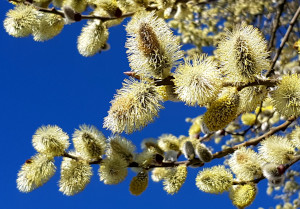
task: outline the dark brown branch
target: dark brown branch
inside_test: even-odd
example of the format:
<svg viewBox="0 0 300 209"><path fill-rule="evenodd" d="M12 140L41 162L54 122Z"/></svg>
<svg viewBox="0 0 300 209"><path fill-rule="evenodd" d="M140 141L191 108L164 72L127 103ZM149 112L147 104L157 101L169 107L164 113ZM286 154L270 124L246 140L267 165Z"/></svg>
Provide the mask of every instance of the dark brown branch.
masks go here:
<svg viewBox="0 0 300 209"><path fill-rule="evenodd" d="M282 40L280 46L276 51L276 53L273 59L269 70L266 75L266 77L270 76L274 71L274 67L281 53L284 46L287 41L295 23L300 13L300 5L297 10L289 24L289 26L285 34L285 35Z"/></svg>
<svg viewBox="0 0 300 209"><path fill-rule="evenodd" d="M267 49L268 51L273 47L275 38L276 37L276 33L279 26L280 18L282 14L284 7L285 2L286 4L286 0L283 0L279 2L277 8L276 16L273 21L272 28L271 37L268 45L268 49Z"/></svg>
<svg viewBox="0 0 300 209"><path fill-rule="evenodd" d="M55 9L54 7L52 8L46 8L40 7L31 3L32 2L27 1L21 2L18 0L9 0L9 1L18 3L22 3L26 5L30 5L34 6L37 10L42 12L56 14L56 15L60 15L61 17L65 18L64 12L60 10ZM100 20L104 22L110 20L114 20L116 19L129 17L133 15L135 13L129 13L125 14L120 17L105 17L93 15L83 15L79 14L79 13L77 14L81 16L80 17L78 20L79 21L82 19L96 19Z"/></svg>
<svg viewBox="0 0 300 209"><path fill-rule="evenodd" d="M215 153L213 156L213 159L217 158L221 158L227 155L232 153L236 150L242 147L254 146L256 145L266 138L280 131L284 131L295 119L296 121L296 117L292 116L287 121L280 125L269 130L269 131L262 135L253 139L242 143L229 148L223 150Z"/></svg>
<svg viewBox="0 0 300 209"><path fill-rule="evenodd" d="M66 152L63 152L65 153L61 156L64 157L70 158L77 161L80 160L84 160L82 158L78 157ZM97 160L90 161L87 163L92 164L100 164L102 161L102 159L100 158Z"/></svg>
<svg viewBox="0 0 300 209"><path fill-rule="evenodd" d="M159 86L166 85L170 85L174 86L174 82L172 81L174 78L173 76L169 76L163 79L151 79L154 81L155 85ZM135 78L139 80L142 78L134 72L130 71L127 71L123 73L126 75L134 78Z"/></svg>
<svg viewBox="0 0 300 209"><path fill-rule="evenodd" d="M239 91L246 87L252 86L263 85L269 87L271 87L276 86L279 81L277 80L270 80L258 79L258 77L255 81L247 83L241 82L234 83L230 82L227 82L223 83L223 87L227 87L230 86L235 87L233 86L237 87L238 92Z"/></svg>

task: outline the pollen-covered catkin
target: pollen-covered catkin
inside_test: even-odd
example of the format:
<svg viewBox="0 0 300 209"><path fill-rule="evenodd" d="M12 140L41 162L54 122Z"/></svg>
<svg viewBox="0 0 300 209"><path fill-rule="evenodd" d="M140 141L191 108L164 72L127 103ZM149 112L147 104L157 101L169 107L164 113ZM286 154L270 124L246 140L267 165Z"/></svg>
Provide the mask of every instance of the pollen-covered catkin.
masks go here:
<svg viewBox="0 0 300 209"><path fill-rule="evenodd" d="M38 24L37 20L37 16L38 12L33 6L29 5L19 4L13 9L8 11L6 15L7 16L5 20L4 21L4 27L7 33L12 36L17 37L24 37L28 36L32 33L33 27L34 27Z"/></svg>
<svg viewBox="0 0 300 209"><path fill-rule="evenodd" d="M142 11L136 13L128 24L126 30L130 38L127 39L126 46L131 69L139 75L157 78L165 78L170 75L171 69L176 63L176 61L182 57L182 53L180 50L179 42L176 38L172 33L166 22L162 19L156 17L154 12L148 12Z"/></svg>
<svg viewBox="0 0 300 209"><path fill-rule="evenodd" d="M298 150L300 150L300 126L296 126L294 130L292 131L290 135L291 141L295 147L297 147Z"/></svg>
<svg viewBox="0 0 300 209"><path fill-rule="evenodd" d="M249 86L251 87L246 87L242 89L242 90L238 92L239 97L239 101L238 114L246 112L251 112L255 110L257 106L261 103L267 95L267 90L266 86Z"/></svg>
<svg viewBox="0 0 300 209"><path fill-rule="evenodd" d="M262 70L268 69L270 64L269 58L269 53L267 50L267 45L265 40L259 30L250 25L241 24L243 25L238 27L232 32L228 31L224 38L220 41L218 46L217 53L220 60L224 68L224 71L227 72L228 79L234 81L250 82L255 80L256 76L259 76Z"/></svg>
<svg viewBox="0 0 300 209"><path fill-rule="evenodd" d="M75 149L79 154L80 152L80 156L88 160L97 159L99 159L104 153L106 146L106 139L104 135L97 128L93 126L81 125L77 131L76 129L73 135L73 141Z"/></svg>
<svg viewBox="0 0 300 209"><path fill-rule="evenodd" d="M246 125L250 126L254 124L256 120L256 115L252 113L244 113L243 115L242 113L241 120L244 125Z"/></svg>
<svg viewBox="0 0 300 209"><path fill-rule="evenodd" d="M258 149L260 154L267 162L272 162L278 164L282 164L289 163L293 158L294 153L295 155L295 148L291 141L290 141L286 138L279 136L274 135L267 138L263 141L262 140L261 145Z"/></svg>
<svg viewBox="0 0 300 209"><path fill-rule="evenodd" d="M148 172L144 171L137 173L137 176L133 177L133 178L130 183L130 188L129 186L130 193L137 196L142 194L146 189L148 185Z"/></svg>
<svg viewBox="0 0 300 209"><path fill-rule="evenodd" d="M86 57L95 55L95 54L101 50L104 45L105 45L109 35L108 31L105 25L99 20L89 20L86 26L82 28L82 32L78 38L77 45L78 50L80 54Z"/></svg>
<svg viewBox="0 0 300 209"><path fill-rule="evenodd" d="M297 117L300 116L300 74L293 74L291 75L284 75L281 80L277 87L271 94L273 104L277 111L282 115L286 117L295 116Z"/></svg>
<svg viewBox="0 0 300 209"><path fill-rule="evenodd" d="M112 156L112 157L104 159L101 164L99 170L100 181L103 181L105 185L106 184L112 185L113 184L117 184L123 181L126 177L128 172L127 170L127 166L128 164L126 160L117 156Z"/></svg>
<svg viewBox="0 0 300 209"><path fill-rule="evenodd" d="M88 162L81 160L76 160L69 158L63 158L63 160L61 166L61 176L59 182L59 191L60 191L64 194L70 196L74 195L80 192L85 189L85 188L90 181L90 179L93 173L92 172L92 168L88 163ZM72 153L73 155L78 156L78 153Z"/></svg>
<svg viewBox="0 0 300 209"><path fill-rule="evenodd" d="M109 148L106 154L110 157L115 156L117 156L127 161L127 162L131 162L133 158L136 147L135 146L132 142L123 137L116 135L117 136L110 137L109 140Z"/></svg>
<svg viewBox="0 0 300 209"><path fill-rule="evenodd" d="M168 172L164 178L163 184L164 186L164 190L168 193L173 195L173 194L177 193L182 186L186 179L187 173L187 168L185 164L183 164L171 169L170 168L170 172Z"/></svg>
<svg viewBox="0 0 300 209"><path fill-rule="evenodd" d="M162 150L166 152L169 151L173 150L174 151L179 151L179 141L177 137L171 134L164 134L160 136L158 140L158 145Z"/></svg>
<svg viewBox="0 0 300 209"><path fill-rule="evenodd" d="M115 133L120 133L124 131L127 133L131 133L134 131L139 130L154 120L155 117L158 116L159 109L163 108L161 104L162 98L157 91L156 86L152 84L142 80L141 81L129 80L126 79L125 82L120 90L117 90L117 94L114 96L114 100L111 101L111 106L108 112L108 116L104 118L104 122L103 127L108 129Z"/></svg>
<svg viewBox="0 0 300 209"><path fill-rule="evenodd" d="M43 126L38 129L37 130L33 136L32 141L33 146L38 152L48 154L46 155L53 156L61 156L64 152L69 146L69 137L66 133L62 131L62 129L55 125L56 126L47 125L49 126Z"/></svg>
<svg viewBox="0 0 300 209"><path fill-rule="evenodd" d="M33 27L33 32L32 30L33 38L36 41L45 41L50 39L54 37L59 34L62 30L64 26L64 21L62 17L58 15L54 14L47 13L43 13L39 12L37 16L38 20L38 23L36 27Z"/></svg>
<svg viewBox="0 0 300 209"><path fill-rule="evenodd" d="M22 192L30 192L35 189L41 186L49 180L54 174L56 170L54 163L53 157L50 157L44 154L39 153L26 161L21 168L21 169L18 174L17 183L17 188Z"/></svg>
<svg viewBox="0 0 300 209"><path fill-rule="evenodd" d="M201 190L208 193L215 193L213 194L223 193L224 191L228 191L232 185L233 177L229 170L227 169L223 166L215 166L211 168L207 168L202 171L199 172L196 178L196 186Z"/></svg>
<svg viewBox="0 0 300 209"><path fill-rule="evenodd" d="M151 178L154 182L158 182L162 180L167 176L170 171L170 169L165 168L161 167L157 167L152 170Z"/></svg>
<svg viewBox="0 0 300 209"><path fill-rule="evenodd" d="M244 208L248 206L253 202L255 198L257 193L257 189L255 185L256 184L246 184L244 185L239 185L233 186L230 190L230 198L232 201L233 205L237 206L239 208Z"/></svg>
<svg viewBox="0 0 300 209"><path fill-rule="evenodd" d="M231 87L223 91L221 95L218 99L211 103L211 104L205 113L203 118L203 122L210 132L215 131L216 131L226 127L230 122L236 118L239 102L239 96L236 89L237 88Z"/></svg>
<svg viewBox="0 0 300 209"><path fill-rule="evenodd" d="M220 74L217 69L217 63L212 58L205 55L195 56L193 59L186 59L184 65L179 66L174 74L174 83L176 91L174 91L178 94L178 98L183 101L187 104L193 106L197 105L202 106L214 100L216 96L220 90L222 85Z"/></svg>
<svg viewBox="0 0 300 209"><path fill-rule="evenodd" d="M228 163L231 169L238 179L245 181L250 181L256 178L257 178L261 177L262 173L261 167L262 161L259 157L259 155L254 151L250 149L243 147L234 152L230 159L229 159Z"/></svg>

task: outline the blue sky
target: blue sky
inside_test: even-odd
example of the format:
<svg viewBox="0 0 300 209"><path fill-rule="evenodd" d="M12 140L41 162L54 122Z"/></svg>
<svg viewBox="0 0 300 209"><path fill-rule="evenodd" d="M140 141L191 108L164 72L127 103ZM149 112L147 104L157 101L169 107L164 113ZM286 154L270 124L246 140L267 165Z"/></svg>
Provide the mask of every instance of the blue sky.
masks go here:
<svg viewBox="0 0 300 209"><path fill-rule="evenodd" d="M85 21L66 26L60 35L49 41L41 43L33 41L32 37L24 38L13 38L6 33L1 22L0 33L1 50L0 55L0 89L1 95L0 110L1 150L0 155L3 160L3 165L0 171L0 178L3 183L0 188L0 208L11 209L45 209L62 208L66 209L97 208L115 209L122 208L186 208L193 207L210 209L217 208L234 208L226 193L219 195L206 194L198 190L195 184L195 178L198 171L202 169L189 169L187 180L178 194L172 196L167 194L162 188L162 184L150 181L148 189L140 196L132 196L128 190L130 181L134 174L131 170L126 180L120 184L115 186L104 185L97 174L98 166L94 166L94 175L90 183L84 191L72 197L65 196L58 190L59 170L61 159L57 158L56 163L58 169L56 175L42 187L30 193L26 194L19 192L16 187L16 181L17 173L24 161L34 155L35 151L31 144L31 138L37 128L42 125L55 124L59 126L70 135L81 124L87 124L96 125L107 137L112 133L102 128L103 119L107 114L111 100L117 89L121 88L124 77L123 72L130 70L124 46L126 38L124 26L128 20L127 18L120 26L111 28L109 40L112 49L89 58L82 57L78 52L76 46L77 38ZM189 107L181 103L165 102L165 109L161 110L159 118L154 122L141 131L125 137L131 140L139 147L141 140L150 137L157 137L164 133L171 133L177 136L182 135L187 135L189 124L185 122L185 117L196 117L204 110L200 108ZM275 206L275 202L265 194L266 181L261 181L258 196L250 208ZM2 23L6 12L12 7L7 1L2 1L0 9L0 18ZM207 165L213 166L215 162Z"/></svg>

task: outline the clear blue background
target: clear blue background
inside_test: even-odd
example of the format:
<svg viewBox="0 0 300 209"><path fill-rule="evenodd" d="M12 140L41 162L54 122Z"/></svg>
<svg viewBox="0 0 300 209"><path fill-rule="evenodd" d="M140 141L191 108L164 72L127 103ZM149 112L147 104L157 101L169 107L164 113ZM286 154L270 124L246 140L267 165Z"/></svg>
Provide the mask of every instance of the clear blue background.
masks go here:
<svg viewBox="0 0 300 209"><path fill-rule="evenodd" d="M62 208L66 209L101 208L111 209L126 208L136 209L141 208L204 208L208 209L219 208L235 208L228 197L228 192L221 195L207 194L199 191L195 185L195 178L199 169L189 169L187 180L177 195L168 195L162 188L162 184L150 181L148 189L140 196L133 196L128 192L129 183L134 174L131 170L126 180L120 184L115 186L104 185L99 179L97 174L98 166L94 166L94 175L90 183L85 190L77 195L70 197L64 195L58 191L59 170L61 159L56 159L58 171L54 177L42 187L28 194L19 192L16 187L17 172L25 161L36 153L31 144L31 137L39 126L50 124L55 124L59 126L70 135L81 124L92 124L98 127L107 137L112 133L102 128L103 119L107 114L111 101L117 89L121 88L123 79L127 77L122 72L130 70L126 56L126 51L124 47L126 36L124 29L127 19L119 26L110 29L109 43L111 44L111 50L89 58L82 57L78 52L76 46L77 38L85 21L66 26L60 35L49 41L41 43L33 41L32 37L24 38L13 38L6 33L3 27L3 22L6 12L13 6L2 0L0 10L1 25L0 30L0 113L0 140L2 165L0 171L0 178L2 183L0 187L0 208L7 209L45 209ZM197 117L204 109L186 106L182 103L165 102L165 109L161 110L159 118L140 132L125 136L139 146L142 139L150 137L157 137L164 133L171 133L177 136L182 135L187 135L189 124L185 122L185 117ZM265 194L266 180L260 182L258 195L255 201L249 208L253 208L275 206L273 199ZM206 165L211 167L215 162Z"/></svg>

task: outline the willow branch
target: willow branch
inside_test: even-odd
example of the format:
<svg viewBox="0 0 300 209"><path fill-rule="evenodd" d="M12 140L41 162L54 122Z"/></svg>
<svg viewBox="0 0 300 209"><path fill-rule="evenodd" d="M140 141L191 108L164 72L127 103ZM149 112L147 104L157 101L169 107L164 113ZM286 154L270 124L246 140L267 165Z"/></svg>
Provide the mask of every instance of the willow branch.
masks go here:
<svg viewBox="0 0 300 209"><path fill-rule="evenodd" d="M69 153L65 152L64 152L62 156L63 157L69 158L77 161L82 160L84 160L80 157L78 157ZM99 164L103 161L102 160L100 157L99 159L90 161L87 163L92 164Z"/></svg>
<svg viewBox="0 0 300 209"><path fill-rule="evenodd" d="M279 26L280 18L282 14L284 7L285 2L286 4L286 0L282 0L281 3L280 1L277 7L277 11L275 19L273 20L271 36L268 47L268 51L273 47L275 38L276 36L276 32Z"/></svg>
<svg viewBox="0 0 300 209"><path fill-rule="evenodd" d="M276 51L276 53L273 59L269 70L266 75L266 77L270 76L274 71L274 67L281 53L284 46L287 41L292 30L294 25L295 24L297 19L300 14L300 6L299 6L291 21L290 20L289 26L285 34L285 35L282 40L280 46Z"/></svg>
<svg viewBox="0 0 300 209"><path fill-rule="evenodd" d="M260 182L262 180L266 178L264 176L260 176L262 177L249 181L235 181L234 180L233 185L243 185L251 183L255 183L256 184ZM300 155L296 156L295 157L290 163L284 165L284 170L285 168L284 172L288 169L294 164L299 161L300 161Z"/></svg>
<svg viewBox="0 0 300 209"><path fill-rule="evenodd" d="M263 85L268 87L272 87L277 85L279 81L275 79L269 80L268 78L268 80L256 78L256 80L252 82L247 83L241 82L231 83L233 82L227 82L223 83L223 87L229 87L227 86L237 87L238 92L239 91L246 87L252 86Z"/></svg>
<svg viewBox="0 0 300 209"><path fill-rule="evenodd" d="M229 132L224 129L223 130L224 133L232 135L245 136L249 130L251 130L256 124L257 123L259 114L262 112L262 106L263 102L261 102L259 108L259 109L255 117L255 120L253 124L243 131L239 132Z"/></svg>
<svg viewBox="0 0 300 209"><path fill-rule="evenodd" d="M280 131L284 131L295 119L296 121L296 117L292 116L287 121L280 125L269 130L269 131L262 135L253 139L242 143L229 148L223 150L215 153L213 156L213 159L217 158L221 158L227 155L232 153L236 150L242 147L255 146L263 140L268 137Z"/></svg>
<svg viewBox="0 0 300 209"><path fill-rule="evenodd" d="M63 18L65 18L65 15L63 11L61 10L57 10L57 9L53 7L51 8L46 8L40 7L28 1L25 1L21 2L18 0L9 0L9 1L18 3L22 3L26 5L31 5L36 9L41 12L49 13L58 15L62 17ZM110 20L114 20L116 19L129 17L133 15L135 13L128 13L123 15L119 17L105 17L93 15L81 15L79 12L80 17L82 17L77 20L79 21L83 19L96 19L100 20L104 22Z"/></svg>
<svg viewBox="0 0 300 209"><path fill-rule="evenodd" d="M163 79L158 79L152 78L152 80L157 86L168 85L174 86L174 82L172 81L174 78L173 76L169 76ZM127 71L122 73L126 74L125 75L135 78L139 80L142 78L134 72L130 71ZM149 79L151 80L151 78L146 78Z"/></svg>

